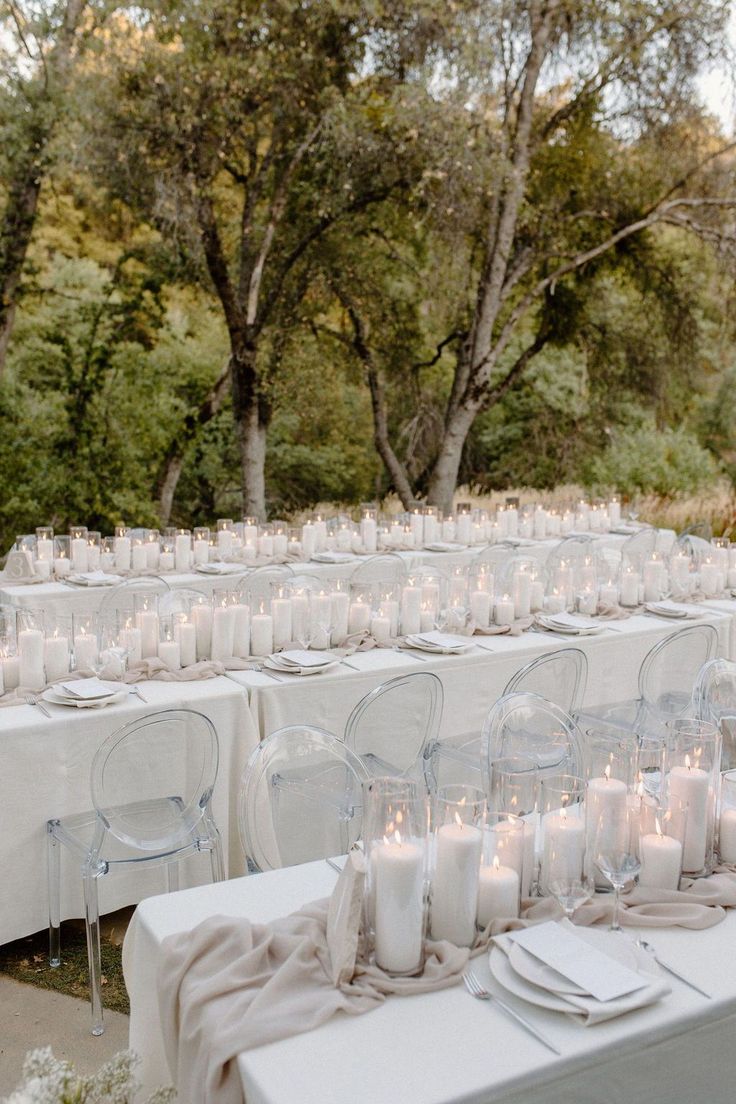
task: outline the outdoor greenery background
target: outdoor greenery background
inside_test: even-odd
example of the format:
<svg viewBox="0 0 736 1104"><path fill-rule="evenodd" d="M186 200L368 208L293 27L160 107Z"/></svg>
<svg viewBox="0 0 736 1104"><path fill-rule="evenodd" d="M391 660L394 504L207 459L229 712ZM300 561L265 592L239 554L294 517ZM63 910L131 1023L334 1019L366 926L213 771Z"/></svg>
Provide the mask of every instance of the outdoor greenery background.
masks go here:
<svg viewBox="0 0 736 1104"><path fill-rule="evenodd" d="M117 522L155 526L161 522L158 481L167 450L227 366L230 348L221 306L182 225L175 236L146 191L167 174L153 163L151 120L158 77L149 57L131 58L140 31L123 9L107 10L77 60L55 124L0 394L0 539L3 545L37 525L82 522L108 533ZM333 229L304 261L294 302L286 301L259 347L269 407L266 462L267 507L276 518L322 501L353 503L385 496L391 487L374 445L369 387L349 339L345 301L333 292L340 277L359 300L386 383L392 440L410 470L419 473L429 457L452 379L452 349L434 350L455 324L458 290L471 287L480 212L475 194L492 168L493 152L463 160L476 135L452 89L433 90L426 58L414 61L413 77L371 76L364 50L350 78L372 86L334 114L330 150L302 181L295 203L315 210L362 172L382 178L390 154L409 165L410 185ZM723 244L664 224L626 242L552 289L553 335L499 402L476 418L464 450L459 480L479 490L577 483L594 492L614 488L626 494L691 495L736 483L736 317L733 275ZM563 135L537 155L522 214L532 228L556 195L561 210L576 191L589 203L632 210L667 184L672 150L705 151L725 141L720 124L696 104L631 136L614 134L595 102ZM177 525L240 515L240 473L229 395L186 444L170 520ZM0 202L20 142L30 69L0 81ZM221 62L202 34L185 47L207 80ZM211 93L223 110L235 110L226 79ZM153 23L176 10L175 3L144 7ZM273 93L263 111L297 110ZM7 50L17 50L8 8L4 14ZM266 79L264 58L255 56L254 87ZM223 173L217 202L227 208L230 183ZM280 4L286 27L300 5ZM174 186L158 205L174 204ZM320 65L317 40L308 44Z"/></svg>

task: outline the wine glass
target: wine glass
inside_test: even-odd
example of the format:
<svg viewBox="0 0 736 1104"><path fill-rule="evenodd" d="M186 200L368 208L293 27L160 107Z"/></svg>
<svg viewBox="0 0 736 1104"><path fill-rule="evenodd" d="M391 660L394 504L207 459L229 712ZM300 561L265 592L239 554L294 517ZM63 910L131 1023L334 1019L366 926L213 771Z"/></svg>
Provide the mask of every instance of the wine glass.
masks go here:
<svg viewBox="0 0 736 1104"><path fill-rule="evenodd" d="M641 864L638 852L638 833L633 808L628 806L607 809L601 812L596 823L592 856L595 866L614 889L614 906L609 931L622 931L619 921L620 901L620 894L627 884L639 874Z"/></svg>
<svg viewBox="0 0 736 1104"><path fill-rule="evenodd" d="M568 921L572 922L573 915L578 908L595 894L595 881L584 872L577 876L562 877L551 880L548 884L548 889L558 902L562 908Z"/></svg>

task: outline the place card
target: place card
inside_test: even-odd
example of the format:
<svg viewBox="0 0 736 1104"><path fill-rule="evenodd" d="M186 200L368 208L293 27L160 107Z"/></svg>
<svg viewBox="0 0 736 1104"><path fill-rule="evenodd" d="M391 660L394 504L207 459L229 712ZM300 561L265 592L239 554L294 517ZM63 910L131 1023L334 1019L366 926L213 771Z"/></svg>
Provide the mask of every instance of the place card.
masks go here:
<svg viewBox="0 0 736 1104"><path fill-rule="evenodd" d="M524 930L509 933L509 938L540 960L603 1003L645 987L648 981L604 953L599 951L557 923L550 921Z"/></svg>
<svg viewBox="0 0 736 1104"><path fill-rule="evenodd" d="M74 682L62 683L61 688L68 696L75 697L81 700L88 700L113 695L116 691L95 677L83 679Z"/></svg>
<svg viewBox="0 0 736 1104"><path fill-rule="evenodd" d="M280 653L280 659L287 663L299 667L309 667L324 666L335 661L335 656L323 651L312 651L306 650L294 649Z"/></svg>

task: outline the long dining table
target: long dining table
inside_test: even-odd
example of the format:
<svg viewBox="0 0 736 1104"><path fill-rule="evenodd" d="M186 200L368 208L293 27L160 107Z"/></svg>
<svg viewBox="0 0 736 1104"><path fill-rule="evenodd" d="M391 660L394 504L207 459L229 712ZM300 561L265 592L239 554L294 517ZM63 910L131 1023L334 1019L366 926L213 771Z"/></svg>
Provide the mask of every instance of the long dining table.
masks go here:
<svg viewBox="0 0 736 1104"><path fill-rule="evenodd" d="M490 973L486 954L476 957L472 966L482 983L509 1003L549 1039L561 1053L557 1057L491 1003L472 1000L461 984L434 993L390 998L366 1015L337 1015L316 1030L242 1052L237 1060L246 1104L423 1104L602 1104L638 1100L651 1104L732 1103L736 1078L736 1055L732 1046L736 1021L736 958L731 951L736 934L736 915L730 913L722 923L703 931L663 928L647 934L661 956L704 988L710 1000L671 977L671 992L654 1004L587 1028L560 1013L540 1008L502 990ZM149 899L138 907L127 932L123 952L125 978L131 1001L130 1046L140 1057L144 1091L173 1082L165 1054L158 1007L156 977L162 942L167 936L190 930L213 915L247 918L264 924L332 893L337 875L322 861ZM177 1086L181 1104L195 1104L184 1085Z"/></svg>

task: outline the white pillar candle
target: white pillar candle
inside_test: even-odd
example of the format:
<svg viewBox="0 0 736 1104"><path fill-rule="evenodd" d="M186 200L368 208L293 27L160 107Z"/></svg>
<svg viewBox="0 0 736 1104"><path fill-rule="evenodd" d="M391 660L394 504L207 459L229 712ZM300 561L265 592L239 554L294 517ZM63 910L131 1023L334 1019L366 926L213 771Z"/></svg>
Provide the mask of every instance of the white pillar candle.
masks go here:
<svg viewBox="0 0 736 1104"><path fill-rule="evenodd" d="M627 607L633 607L639 605L639 590L640 578L639 573L629 565L623 572L621 580L621 593L620 597L621 605Z"/></svg>
<svg viewBox="0 0 736 1104"><path fill-rule="evenodd" d="M288 537L286 533L275 533L273 537L273 554L278 557L282 558L286 555L288 547Z"/></svg>
<svg viewBox="0 0 736 1104"><path fill-rule="evenodd" d="M545 539L547 535L547 516L546 512L542 507L538 507L534 512L533 528L534 538L541 540Z"/></svg>
<svg viewBox="0 0 736 1104"><path fill-rule="evenodd" d="M544 606L545 612L553 614L563 612L565 608L565 599L564 595L560 593L556 587L551 594L546 596L544 600Z"/></svg>
<svg viewBox="0 0 736 1104"><path fill-rule="evenodd" d="M161 551L159 540L154 537L150 537L145 545L146 551L146 566L151 569L155 570L159 568Z"/></svg>
<svg viewBox="0 0 736 1104"><path fill-rule="evenodd" d="M399 628L399 604L398 600L389 598L383 600L381 604L380 611L381 615L389 618L390 624L390 635L393 639L398 636Z"/></svg>
<svg viewBox="0 0 736 1104"><path fill-rule="evenodd" d="M718 569L717 565L709 560L705 560L701 565L700 570L700 587L703 593L707 596L714 596L718 591Z"/></svg>
<svg viewBox="0 0 736 1104"><path fill-rule="evenodd" d="M660 591L660 562L654 558L644 563L643 570L644 602L654 602L659 600L661 596Z"/></svg>
<svg viewBox="0 0 736 1104"><path fill-rule="evenodd" d="M458 946L470 946L474 941L478 896L479 871L482 839L480 830L473 825L463 824L447 824L441 826L436 833L436 862L432 888L431 919L432 938L436 940L446 939Z"/></svg>
<svg viewBox="0 0 736 1104"><path fill-rule="evenodd" d="M379 614L371 618L370 625L370 632L378 644L386 646L390 643L391 637L391 623L390 618Z"/></svg>
<svg viewBox="0 0 736 1104"><path fill-rule="evenodd" d="M54 560L54 573L57 578L63 578L69 575L71 569L71 565L69 559L62 555Z"/></svg>
<svg viewBox="0 0 736 1104"><path fill-rule="evenodd" d="M393 522L390 527L389 534L390 544L394 547L400 547L403 542L403 527L397 522Z"/></svg>
<svg viewBox="0 0 736 1104"><path fill-rule="evenodd" d="M292 626L292 605L293 599L284 597L276 597L271 600L271 614L273 622L273 645L275 650L282 649L295 639L303 641L303 635L294 637Z"/></svg>
<svg viewBox="0 0 736 1104"><path fill-rule="evenodd" d="M618 587L613 583L601 584L599 598L600 604L607 606L614 606L618 605L619 597Z"/></svg>
<svg viewBox="0 0 736 1104"><path fill-rule="evenodd" d="M458 542L464 545L469 545L471 540L471 515L466 513L457 514L456 527L456 533Z"/></svg>
<svg viewBox="0 0 736 1104"><path fill-rule="evenodd" d="M680 594L687 593L689 587L690 559L686 554L680 553L676 553L672 558L670 562L670 576L673 590Z"/></svg>
<svg viewBox="0 0 736 1104"><path fill-rule="evenodd" d="M273 651L273 620L270 614L264 613L254 613L251 619L251 655L260 657L270 655Z"/></svg>
<svg viewBox="0 0 736 1104"><path fill-rule="evenodd" d="M599 853L606 850L624 851L628 849L626 813L627 807L627 787L623 781L609 776L610 767L606 767L605 776L589 779L586 789L586 811L588 847L594 861L596 845ZM607 884L603 876L596 873L596 884Z"/></svg>
<svg viewBox="0 0 736 1104"><path fill-rule="evenodd" d="M501 865L497 855L490 866L480 866L477 911L477 923L480 928L485 929L492 920L499 918L517 918L519 913L520 881L519 876L513 868Z"/></svg>
<svg viewBox="0 0 736 1104"><path fill-rule="evenodd" d="M531 895L535 872L535 847L536 833L535 814L531 813L524 821L524 843L521 888L522 896L527 897Z"/></svg>
<svg viewBox="0 0 736 1104"><path fill-rule="evenodd" d="M234 641L235 619L234 608L230 606L218 606L213 609L211 652L211 660L221 662L234 656Z"/></svg>
<svg viewBox="0 0 736 1104"><path fill-rule="evenodd" d="M135 543L131 549L131 570L139 572L145 570L148 565L148 548L142 543Z"/></svg>
<svg viewBox="0 0 736 1104"><path fill-rule="evenodd" d="M516 618L523 618L529 616L531 609L531 579L529 574L525 569L514 573L512 590L514 603L514 610Z"/></svg>
<svg viewBox="0 0 736 1104"><path fill-rule="evenodd" d="M530 608L532 612L536 612L542 610L544 605L544 584L541 579L532 578L531 582L530 599Z"/></svg>
<svg viewBox="0 0 736 1104"><path fill-rule="evenodd" d="M207 564L209 557L209 542L205 539L200 538L193 541L193 559L195 564Z"/></svg>
<svg viewBox="0 0 736 1104"><path fill-rule="evenodd" d="M188 667L197 662L196 645L196 630L194 625L189 622L179 621L174 624L174 639L178 643L180 651L180 662L182 667Z"/></svg>
<svg viewBox="0 0 736 1104"><path fill-rule="evenodd" d="M553 582L554 586L560 594L565 595L572 589L573 583L572 569L566 562L561 562L555 572Z"/></svg>
<svg viewBox="0 0 736 1104"><path fill-rule="evenodd" d="M141 610L136 615L136 623L141 632L141 653L143 659L157 656L158 652L159 630L159 621L158 614L153 610Z"/></svg>
<svg viewBox="0 0 736 1104"><path fill-rule="evenodd" d="M101 559L101 550L98 544L88 543L88 570L93 571L100 569Z"/></svg>
<svg viewBox="0 0 736 1104"><path fill-rule="evenodd" d="M508 595L504 595L496 601L494 618L497 625L501 626L512 625L514 621L514 602Z"/></svg>
<svg viewBox="0 0 736 1104"><path fill-rule="evenodd" d="M358 600L350 603L349 611L348 628L349 635L366 631L370 629L371 610L370 606L365 602Z"/></svg>
<svg viewBox="0 0 736 1104"><path fill-rule="evenodd" d="M438 612L440 603L440 588L438 583L434 582L426 582L421 584L421 601L423 607L429 609L435 614Z"/></svg>
<svg viewBox="0 0 736 1104"><path fill-rule="evenodd" d="M274 549L273 546L273 537L269 534L263 534L258 541L258 551L259 555L265 558L269 558L273 556Z"/></svg>
<svg viewBox="0 0 736 1104"><path fill-rule="evenodd" d="M736 864L736 808L724 807L721 812L719 824L719 850L721 861L730 864Z"/></svg>
<svg viewBox="0 0 736 1104"><path fill-rule="evenodd" d="M129 537L122 536L114 537L114 542L113 546L115 558L115 566L117 571L126 571L130 570L131 564L131 541Z"/></svg>
<svg viewBox="0 0 736 1104"><path fill-rule="evenodd" d="M362 518L360 525L361 542L365 550L369 552L376 552L377 548L377 521L373 518Z"/></svg>
<svg viewBox="0 0 736 1104"><path fill-rule="evenodd" d="M45 684L44 661L44 633L39 629L23 629L18 634L17 643L18 649L20 686L31 690L42 690Z"/></svg>
<svg viewBox="0 0 736 1104"><path fill-rule="evenodd" d="M88 569L88 546L86 538L81 537L71 540L70 547L72 567L75 572L86 572Z"/></svg>
<svg viewBox="0 0 736 1104"><path fill-rule="evenodd" d="M141 633L140 629L129 624L120 633L120 638L121 646L127 651L128 663L131 664L140 662L142 658L142 650Z"/></svg>
<svg viewBox="0 0 736 1104"><path fill-rule="evenodd" d="M683 849L678 839L660 833L647 833L639 838L639 853L641 864L639 884L644 887L667 890L677 890L679 886Z"/></svg>
<svg viewBox="0 0 736 1104"><path fill-rule="evenodd" d="M254 562L257 556L257 546L256 542L247 541L243 544L242 557L244 563L250 563Z"/></svg>
<svg viewBox="0 0 736 1104"><path fill-rule="evenodd" d="M74 636L74 652L75 668L82 669L90 668L95 661L97 656L97 640L95 634L83 632Z"/></svg>
<svg viewBox="0 0 736 1104"><path fill-rule="evenodd" d="M621 509L619 500L615 498L609 501L608 506L609 522L610 528L615 528L620 524L621 516Z"/></svg>
<svg viewBox="0 0 736 1104"><path fill-rule="evenodd" d="M170 670L178 670L182 667L180 644L175 640L171 641L159 641L158 654L161 661L165 663Z"/></svg>
<svg viewBox="0 0 736 1104"><path fill-rule="evenodd" d="M491 594L482 590L477 590L470 593L470 613L472 621L480 628L487 628L490 623L492 601Z"/></svg>
<svg viewBox="0 0 736 1104"><path fill-rule="evenodd" d="M237 657L244 658L250 655L250 608L241 602L232 607L234 618L234 633L233 654Z"/></svg>
<svg viewBox="0 0 736 1104"><path fill-rule="evenodd" d="M408 635L415 634L421 631L421 607L422 597L421 588L414 586L406 586L402 588L400 607L400 630L402 635Z"/></svg>
<svg viewBox="0 0 736 1104"><path fill-rule="evenodd" d="M175 547L174 551L175 561L175 570L181 573L185 573L189 571L190 567L191 541L189 534L178 534L175 539Z"/></svg>
<svg viewBox="0 0 736 1104"><path fill-rule="evenodd" d="M302 527L302 535L301 539L303 558L308 561L316 550L316 533L314 524L310 523L305 523Z"/></svg>
<svg viewBox="0 0 736 1104"><path fill-rule="evenodd" d="M67 635L46 637L44 644L44 663L46 674L46 681L51 682L68 674L70 663L70 653Z"/></svg>
<svg viewBox="0 0 736 1104"><path fill-rule="evenodd" d="M352 533L350 527L345 524L341 524L337 530L336 535L336 549L343 551L350 551L352 544Z"/></svg>
<svg viewBox="0 0 736 1104"><path fill-rule="evenodd" d="M14 689L20 685L20 663L18 655L8 656L2 658L2 683L6 692L10 690Z"/></svg>
<svg viewBox="0 0 736 1104"><path fill-rule="evenodd" d="M559 813L547 813L543 819L543 848L540 877L543 886L548 887L552 882L581 878L586 841L585 825L581 817L569 815L563 807Z"/></svg>
<svg viewBox="0 0 736 1104"><path fill-rule="evenodd" d="M410 523L415 547L420 548L422 545L424 537L424 517L420 512L416 511L411 514Z"/></svg>
<svg viewBox="0 0 736 1104"><path fill-rule="evenodd" d="M559 537L561 532L561 519L559 514L555 511L549 511L547 517L547 537Z"/></svg>
<svg viewBox="0 0 736 1104"><path fill-rule="evenodd" d="M326 546L327 531L325 519L318 518L314 523L315 537L315 551L323 551Z"/></svg>
<svg viewBox="0 0 736 1104"><path fill-rule="evenodd" d="M4 660L0 657L0 697L4 694L6 689L4 681Z"/></svg>
<svg viewBox="0 0 736 1104"><path fill-rule="evenodd" d="M52 566L53 566L53 561L47 560L39 560L34 560L34 573L41 578L46 579L50 579Z"/></svg>
<svg viewBox="0 0 736 1104"><path fill-rule="evenodd" d="M309 599L307 594L296 594L291 597L292 640L306 644L309 628ZM342 639L347 635L347 610L348 596L344 594L345 602L345 630Z"/></svg>
<svg viewBox="0 0 736 1104"><path fill-rule="evenodd" d="M310 597L309 612L310 633L313 647L320 649L329 648L330 642L327 630L332 628L331 620L332 612L331 594L317 594L313 593Z"/></svg>
<svg viewBox="0 0 736 1104"><path fill-rule="evenodd" d="M446 542L452 542L455 540L456 528L455 521L451 518L447 518L442 521L441 536L442 540Z"/></svg>
<svg viewBox="0 0 736 1104"><path fill-rule="evenodd" d="M174 552L170 551L161 551L160 555L159 566L161 571L173 571L174 569L175 561Z"/></svg>
<svg viewBox="0 0 736 1104"><path fill-rule="evenodd" d="M687 873L700 871L705 865L708 828L709 782L708 773L699 767L692 767L686 755L686 766L674 766L669 773L669 792L680 799L687 807L687 813L683 855L683 871Z"/></svg>
<svg viewBox="0 0 736 1104"><path fill-rule="evenodd" d="M429 609L423 605L420 615L420 632L423 633L433 631L435 626L435 615L430 607Z"/></svg>
<svg viewBox="0 0 736 1104"><path fill-rule="evenodd" d="M191 614L196 633L196 651L198 660L205 660L211 658L212 630L212 607L206 601L192 605Z"/></svg>
<svg viewBox="0 0 736 1104"><path fill-rule="evenodd" d="M578 596L578 608L580 613L586 615L595 615L597 608L597 599L595 590L591 588L587 588Z"/></svg>
<svg viewBox="0 0 736 1104"><path fill-rule="evenodd" d="M53 540L46 538L38 538L36 544L36 555L39 560L51 562L53 559L53 552L54 548L53 544Z"/></svg>
<svg viewBox="0 0 736 1104"><path fill-rule="evenodd" d="M384 970L394 973L409 973L420 965L423 940L423 903L424 883L422 853L417 845L397 841L377 845L372 852L371 869L375 885L375 952L377 964Z"/></svg>
<svg viewBox="0 0 736 1104"><path fill-rule="evenodd" d="M219 530L217 533L217 547L221 559L225 559L232 554L233 542L233 534L232 530Z"/></svg>

